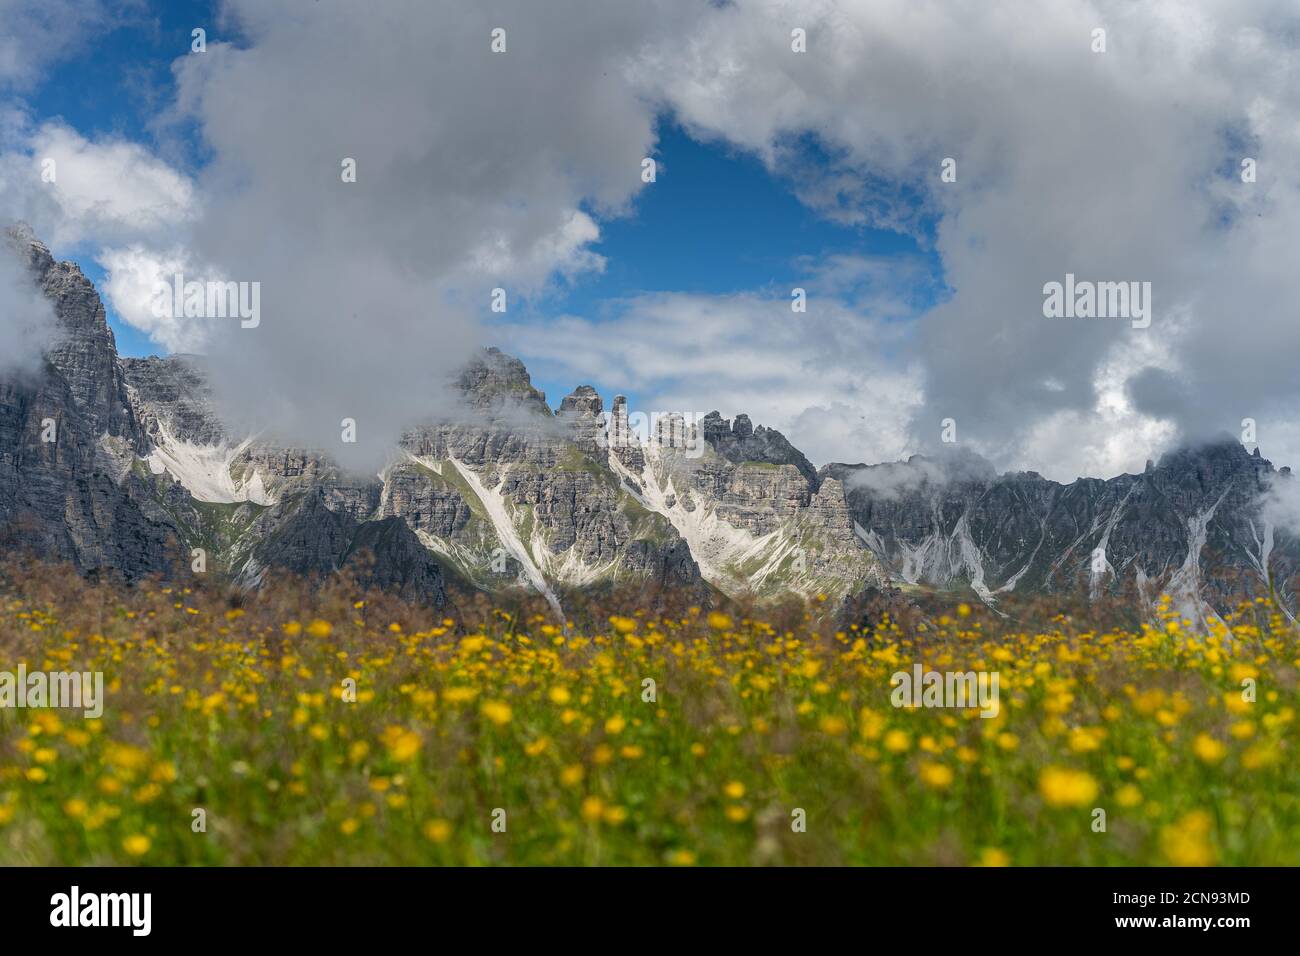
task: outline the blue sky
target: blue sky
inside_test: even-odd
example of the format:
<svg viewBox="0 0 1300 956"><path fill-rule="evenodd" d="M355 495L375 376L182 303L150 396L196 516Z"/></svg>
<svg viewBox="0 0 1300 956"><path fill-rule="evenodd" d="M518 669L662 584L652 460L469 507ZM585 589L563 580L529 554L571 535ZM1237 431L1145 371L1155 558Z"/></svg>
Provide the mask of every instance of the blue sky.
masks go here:
<svg viewBox="0 0 1300 956"><path fill-rule="evenodd" d="M659 118L657 181L643 189L627 215L597 219L602 235L592 249L605 259L605 270L558 281L527 305L528 321L545 322L548 316L567 314L597 319L617 313L621 302L646 293L667 292L720 295L759 290L789 290L807 277L806 263L837 255L926 257L939 275L939 261L912 238L893 231L840 224L811 210L795 196L788 183L771 174L758 158L717 140L703 142L688 135L669 113ZM156 119L175 96L171 64L189 45L192 28L205 24L210 40L240 41L216 27L215 3L153 4L97 38L88 54L58 62L26 99L36 123L60 118L88 139L120 138L143 144L182 171L193 174L203 163L202 146L172 125L163 140L155 135ZM122 355L156 355L162 348L123 320L105 303ZM554 405L579 382L548 378L542 365L534 380ZM74 257L101 289L106 275L87 250L55 250ZM631 392L619 383L600 383L597 369L589 377L599 386ZM811 144L806 150L809 163L823 161Z"/></svg>
<svg viewBox="0 0 1300 956"><path fill-rule="evenodd" d="M807 261L823 261L838 254L871 257L919 256L931 263L936 278L941 269L936 255L920 246L915 238L894 231L841 224L811 210L796 198L786 182L768 172L758 158L716 142L701 142L688 135L671 117L664 116L659 129L657 180L642 191L629 215L599 220L602 238L592 248L607 260L602 273L580 275L572 282L558 282L554 291L531 305L535 321L544 322L549 315L570 314L597 320L617 315L625 300L653 292L721 296L758 291L786 299L791 288L807 283ZM546 378L546 365L537 362L535 380L553 406L579 382ZM610 382L607 388L625 392L635 408L637 395L623 383ZM591 383L602 386L594 369Z"/></svg>
<svg viewBox="0 0 1300 956"><path fill-rule="evenodd" d="M602 222L602 241L594 248L609 260L603 276L585 279L565 300L566 309L589 314L598 312L602 300L651 291L727 294L771 286L788 289L807 275L796 263L802 257L822 258L837 253L884 255L920 252L914 240L895 232L843 226L815 213L797 199L785 183L770 175L757 158L716 143L701 143L691 138L667 116L660 125L657 180L641 192L632 215Z"/></svg>
<svg viewBox="0 0 1300 956"><path fill-rule="evenodd" d="M191 168L200 158L193 142L176 145L177 128L169 129L169 142L161 144L154 134L153 121L175 95L170 64L191 44L191 32L197 25L216 23L215 2L195 0L185 3L155 2L119 12L115 23L91 39L80 55L54 61L36 87L23 96L35 124L59 118L87 139L118 138L139 143L165 156L174 165ZM131 356L155 354L161 350L148 337L121 320L105 302L120 354ZM88 277L102 290L105 273L85 250L54 250L75 258Z"/></svg>

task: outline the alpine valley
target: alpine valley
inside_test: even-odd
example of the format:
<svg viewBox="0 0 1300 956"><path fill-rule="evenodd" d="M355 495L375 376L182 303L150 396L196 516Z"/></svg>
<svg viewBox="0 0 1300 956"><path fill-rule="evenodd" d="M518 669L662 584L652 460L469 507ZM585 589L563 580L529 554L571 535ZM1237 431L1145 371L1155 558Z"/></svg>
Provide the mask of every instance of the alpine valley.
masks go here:
<svg viewBox="0 0 1300 956"><path fill-rule="evenodd" d="M1165 594L1195 617L1212 616L1235 597L1272 593L1293 609L1300 539L1273 519L1272 501L1293 477L1231 439L1168 453L1140 473L1061 484L1031 472L1003 474L969 453L875 465L833 463L817 469L780 432L714 413L639 436L627 426L627 403L580 385L553 412L520 361L491 348L462 370L456 385L462 413L409 428L379 475L349 476L321 451L281 447L257 435L231 434L216 412L199 357L120 358L97 291L74 263L58 261L21 225L7 231L0 253L19 255L58 316L59 334L38 371L0 379L0 548L73 564L86 575L117 574L128 581L204 571L250 589L285 571L313 577L349 569L362 582L437 607L453 592L532 590L561 615L570 595L607 586L677 594L703 606L727 599L827 598L837 606L879 593L965 592L996 609L1014 593L1133 594L1150 607Z"/></svg>

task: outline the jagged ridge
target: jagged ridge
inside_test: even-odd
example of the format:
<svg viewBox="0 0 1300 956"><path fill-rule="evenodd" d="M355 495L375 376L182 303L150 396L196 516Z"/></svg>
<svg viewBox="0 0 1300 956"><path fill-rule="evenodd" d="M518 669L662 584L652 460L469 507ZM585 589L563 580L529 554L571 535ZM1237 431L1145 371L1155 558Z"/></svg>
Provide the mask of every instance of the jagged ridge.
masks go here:
<svg viewBox="0 0 1300 956"><path fill-rule="evenodd" d="M1094 595L1133 586L1148 600L1165 590L1200 615L1243 588L1272 589L1289 601L1300 554L1294 533L1275 526L1264 505L1275 484L1293 479L1231 440L1169 454L1142 474L1058 484L1033 473L1000 475L971 454L877 465L830 464L819 471L777 431L712 412L696 423L670 422L653 437L630 434L626 401L617 395L608 416L596 389L580 385L553 414L520 361L491 348L457 377L464 415L409 428L379 477L349 477L320 450L284 448L250 435L232 435L217 415L199 357L120 359L94 285L72 263L58 263L28 231L9 230L6 244L22 258L59 317L59 337L38 374L0 383L0 526L12 541L87 571L116 570L129 579L189 566L195 547L207 553L212 567L251 587L276 568L317 575L349 568L413 599L441 603L446 572L486 591L521 586L539 591L558 609L572 590L628 582L681 592L706 602L712 587L730 595L827 594L841 598L882 585L968 587L991 605L1011 591L1087 588ZM40 440L49 420L57 424L57 441Z"/></svg>

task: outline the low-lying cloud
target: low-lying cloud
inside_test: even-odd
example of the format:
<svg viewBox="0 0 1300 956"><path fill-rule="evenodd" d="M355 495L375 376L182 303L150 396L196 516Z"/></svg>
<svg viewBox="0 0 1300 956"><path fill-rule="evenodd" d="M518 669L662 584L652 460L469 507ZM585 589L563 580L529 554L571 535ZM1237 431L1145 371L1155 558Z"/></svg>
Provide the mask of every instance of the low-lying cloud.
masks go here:
<svg viewBox="0 0 1300 956"><path fill-rule="evenodd" d="M57 324L52 305L35 285L9 236L0 230L0 378L34 374L41 366L43 353L56 335Z"/></svg>
<svg viewBox="0 0 1300 956"><path fill-rule="evenodd" d="M846 483L849 489L865 489L878 499L890 500L927 488L942 489L956 484L988 482L996 476L996 471L989 462L971 451L952 445L941 446L932 457L917 455L906 461L886 462L869 466L850 474Z"/></svg>
<svg viewBox="0 0 1300 956"><path fill-rule="evenodd" d="M234 0L225 5L226 20L209 31L208 52L178 59L176 120L195 121L213 157L196 178L206 213L188 242L192 258L231 280L261 282L262 321L256 330L220 323L210 331L207 349L228 414L325 449L355 466L374 461L412 419L440 411L440 384L485 340L479 327L495 288L504 290L507 310L558 275L577 275L603 265L589 247L600 233L592 215L621 213L640 187L640 161L653 146L653 110L618 76L633 47L660 30L653 11L570 3L485 6L403 0L376 5L326 1L309 7L287 0ZM357 421L357 445L339 446L341 420ZM491 30L505 28L505 53L491 51ZM238 29L240 45L222 42L222 26ZM345 165L355 169L355 181L345 181Z"/></svg>

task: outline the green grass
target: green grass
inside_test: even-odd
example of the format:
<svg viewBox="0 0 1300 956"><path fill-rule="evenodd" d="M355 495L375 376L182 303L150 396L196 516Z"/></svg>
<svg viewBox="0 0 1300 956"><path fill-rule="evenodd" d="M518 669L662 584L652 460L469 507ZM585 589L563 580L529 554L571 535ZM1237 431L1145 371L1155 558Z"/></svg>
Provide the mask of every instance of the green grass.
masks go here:
<svg viewBox="0 0 1300 956"><path fill-rule="evenodd" d="M975 864L1300 864L1300 780L1295 773L1298 635L1266 606L1252 606L1223 633L1199 636L1167 616L1168 626L1112 633L1060 620L1022 631L969 608L908 631L888 622L871 636L829 630L810 617L796 630L703 613L660 621L626 609L598 623L562 631L544 620L495 613L472 623L431 616L401 605L364 605L342 585L267 593L229 614L224 598L149 586L124 591L84 584L71 575L14 571L0 604L0 665L103 671L109 690L103 719L92 722L71 711L0 711L0 863L397 864ZM918 662L938 670L997 670L1002 681L999 716L983 720L973 710L892 707L890 676ZM198 808L206 813L206 833L190 829ZM506 832L491 829L496 810L505 811ZM1243 699L1243 680L1255 680L1256 699ZM355 680L359 697L344 699L344 680Z"/></svg>

